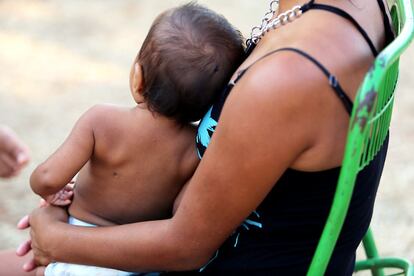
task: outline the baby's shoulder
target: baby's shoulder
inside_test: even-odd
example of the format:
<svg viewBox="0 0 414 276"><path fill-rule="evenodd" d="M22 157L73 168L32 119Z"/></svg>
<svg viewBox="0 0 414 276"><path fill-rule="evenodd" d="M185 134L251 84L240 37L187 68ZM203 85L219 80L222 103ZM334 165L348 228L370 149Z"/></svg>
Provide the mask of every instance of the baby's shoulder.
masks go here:
<svg viewBox="0 0 414 276"><path fill-rule="evenodd" d="M104 141L108 140L112 141L116 139L110 137L118 137L122 133L126 132L125 128L127 128L128 114L129 109L126 107L108 104L97 104L88 109L82 116L80 120L86 122L89 126L93 133L95 140L95 142L100 141Z"/></svg>
<svg viewBox="0 0 414 276"><path fill-rule="evenodd" d="M100 127L105 127L120 120L127 115L128 108L116 105L108 104L97 104L88 109L84 114L83 117L85 117L89 120L92 121L95 128Z"/></svg>
<svg viewBox="0 0 414 276"><path fill-rule="evenodd" d="M111 117L125 113L128 109L127 107L119 106L120 105L106 104L96 104L90 108L85 112L90 116L102 118L100 117Z"/></svg>

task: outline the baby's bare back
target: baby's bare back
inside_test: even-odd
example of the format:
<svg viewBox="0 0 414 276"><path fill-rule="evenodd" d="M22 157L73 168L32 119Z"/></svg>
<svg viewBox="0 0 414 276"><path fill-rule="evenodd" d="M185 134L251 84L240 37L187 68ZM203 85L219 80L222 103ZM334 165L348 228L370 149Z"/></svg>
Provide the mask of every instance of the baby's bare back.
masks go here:
<svg viewBox="0 0 414 276"><path fill-rule="evenodd" d="M95 144L93 155L79 173L76 183L74 200L69 209L69 213L76 218L98 225L122 224L148 220L162 219L170 216L174 200L181 188L192 175L198 162L195 150L194 142L195 128L191 126L181 127L173 121L161 116L155 116L145 109L136 108L130 109L111 106L100 106L97 110L101 118L93 127Z"/></svg>

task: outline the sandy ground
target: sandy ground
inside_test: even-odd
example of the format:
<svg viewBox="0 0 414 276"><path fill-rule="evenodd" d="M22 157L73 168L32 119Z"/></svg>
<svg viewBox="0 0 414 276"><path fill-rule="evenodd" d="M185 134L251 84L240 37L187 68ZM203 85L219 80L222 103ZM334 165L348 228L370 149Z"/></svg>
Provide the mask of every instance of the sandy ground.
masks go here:
<svg viewBox="0 0 414 276"><path fill-rule="evenodd" d="M9 125L25 140L32 150L32 161L19 178L8 181L0 180L0 249L14 247L26 237L28 233L15 231L15 225L19 218L36 206L38 198L32 194L28 182L29 176L35 165L46 158L63 140L80 114L94 104L108 102L125 105L133 105L128 89L128 79L129 67L154 17L161 11L183 1L117 0L73 0L69 1L45 0L0 0L0 123ZM414 260L414 201L412 197L414 193L414 119L414 91L414 46L403 56L401 63L401 75L393 118L389 154L379 193L372 225L381 251L384 255L398 255ZM223 14L247 35L251 27L257 23L269 4L267 0L234 0L228 1L206 0L201 2Z"/></svg>

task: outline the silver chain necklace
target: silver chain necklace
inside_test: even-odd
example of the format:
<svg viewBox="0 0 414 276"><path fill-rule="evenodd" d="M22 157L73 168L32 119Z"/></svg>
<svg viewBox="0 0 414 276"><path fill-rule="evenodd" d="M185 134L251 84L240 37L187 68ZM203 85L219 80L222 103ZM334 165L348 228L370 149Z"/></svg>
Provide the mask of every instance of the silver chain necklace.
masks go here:
<svg viewBox="0 0 414 276"><path fill-rule="evenodd" d="M248 48L252 43L257 44L264 35L271 30L273 30L287 24L288 23L293 21L301 16L303 12L300 5L295 6L291 9L285 12L278 15L272 21L271 18L278 13L279 9L279 0L272 0L270 3L270 10L264 16L262 20L261 25L253 28L251 32L251 38L247 42Z"/></svg>
<svg viewBox="0 0 414 276"><path fill-rule="evenodd" d="M270 21L273 17L273 16L279 12L279 0L272 0L270 3L270 8L268 12L267 11L262 19L262 20L261 24L252 28L251 33L251 37L248 41L248 44L252 43L257 44L257 43L260 39L261 36L265 31Z"/></svg>

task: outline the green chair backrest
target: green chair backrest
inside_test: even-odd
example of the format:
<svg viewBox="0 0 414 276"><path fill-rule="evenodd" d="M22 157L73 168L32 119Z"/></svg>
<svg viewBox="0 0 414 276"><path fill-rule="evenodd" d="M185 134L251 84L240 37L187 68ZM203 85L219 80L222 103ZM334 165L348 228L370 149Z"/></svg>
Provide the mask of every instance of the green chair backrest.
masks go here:
<svg viewBox="0 0 414 276"><path fill-rule="evenodd" d="M350 122L342 166L331 210L307 274L309 276L319 276L324 275L345 219L358 173L374 158L383 144L388 133L394 100L394 90L398 76L399 57L409 45L414 36L413 11L411 0L389 0L393 24L397 35L394 41L390 44L378 55L369 71L366 75L357 93Z"/></svg>

